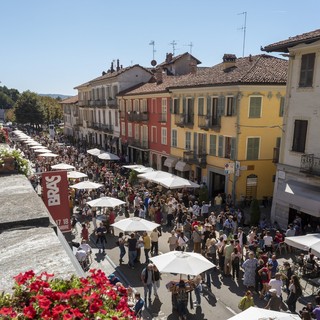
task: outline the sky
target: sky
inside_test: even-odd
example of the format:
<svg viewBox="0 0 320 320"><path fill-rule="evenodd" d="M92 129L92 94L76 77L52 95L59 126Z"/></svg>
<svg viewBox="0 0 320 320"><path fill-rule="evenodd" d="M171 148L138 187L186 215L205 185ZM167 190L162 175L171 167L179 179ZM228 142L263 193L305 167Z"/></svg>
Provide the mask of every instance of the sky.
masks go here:
<svg viewBox="0 0 320 320"><path fill-rule="evenodd" d="M126 67L136 63L149 68L154 57L158 64L165 60L166 53L174 51L175 56L188 51L203 63L199 66L212 66L221 62L224 53L231 53L239 57L264 53L259 48L296 35L315 30L320 28L319 18L320 0L309 0L305 2L288 0L271 0L267 1L251 0L113 0L0 0L0 86L16 89L20 92L28 90L41 94L53 94L76 95L74 87L97 77L109 69L112 61L120 60L120 64ZM152 40L155 44L153 52Z"/></svg>

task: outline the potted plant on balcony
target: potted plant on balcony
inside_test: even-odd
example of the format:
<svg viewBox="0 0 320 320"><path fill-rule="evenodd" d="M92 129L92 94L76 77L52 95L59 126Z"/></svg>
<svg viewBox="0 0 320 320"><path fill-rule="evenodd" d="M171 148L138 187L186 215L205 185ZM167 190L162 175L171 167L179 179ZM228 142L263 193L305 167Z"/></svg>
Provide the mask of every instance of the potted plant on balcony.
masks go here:
<svg viewBox="0 0 320 320"><path fill-rule="evenodd" d="M21 173L27 176L31 173L31 169L29 161L23 157L23 153L18 150L14 149L1 148L0 151L0 173Z"/></svg>

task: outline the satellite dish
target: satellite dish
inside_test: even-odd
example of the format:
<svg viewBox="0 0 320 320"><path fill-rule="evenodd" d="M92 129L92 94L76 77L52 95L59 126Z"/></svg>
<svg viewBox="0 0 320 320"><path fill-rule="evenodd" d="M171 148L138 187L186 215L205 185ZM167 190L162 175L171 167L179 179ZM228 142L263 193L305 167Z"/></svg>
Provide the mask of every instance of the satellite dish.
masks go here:
<svg viewBox="0 0 320 320"><path fill-rule="evenodd" d="M152 66L156 66L157 64L156 60L152 60L151 63Z"/></svg>

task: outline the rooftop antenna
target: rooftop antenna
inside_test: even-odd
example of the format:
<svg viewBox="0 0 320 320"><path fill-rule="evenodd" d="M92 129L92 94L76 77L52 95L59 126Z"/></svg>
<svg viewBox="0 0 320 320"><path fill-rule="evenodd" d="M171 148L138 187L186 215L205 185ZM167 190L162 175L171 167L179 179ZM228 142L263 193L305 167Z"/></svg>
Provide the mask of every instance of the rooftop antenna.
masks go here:
<svg viewBox="0 0 320 320"><path fill-rule="evenodd" d="M185 46L189 46L190 49L189 50L190 52L188 53L192 54L192 50L193 46L194 46L192 42L191 42Z"/></svg>
<svg viewBox="0 0 320 320"><path fill-rule="evenodd" d="M169 44L172 45L172 50L173 48L172 53L174 57L175 54L175 48L177 47L175 47L177 44L178 43L174 40Z"/></svg>
<svg viewBox="0 0 320 320"><path fill-rule="evenodd" d="M247 13L246 11L238 14L239 15L244 15L244 23L243 27L242 27L238 29L243 30L243 46L242 57L244 57L245 49L246 32L246 25Z"/></svg>
<svg viewBox="0 0 320 320"><path fill-rule="evenodd" d="M153 40L151 40L149 44L150 45L152 45L153 60L155 59L155 51L156 53L155 46L155 41Z"/></svg>

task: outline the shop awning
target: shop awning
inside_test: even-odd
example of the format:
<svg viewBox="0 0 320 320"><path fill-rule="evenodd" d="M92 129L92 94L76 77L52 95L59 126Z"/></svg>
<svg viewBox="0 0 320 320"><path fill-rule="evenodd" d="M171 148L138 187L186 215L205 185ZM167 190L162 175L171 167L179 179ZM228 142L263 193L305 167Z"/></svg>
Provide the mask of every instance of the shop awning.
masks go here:
<svg viewBox="0 0 320 320"><path fill-rule="evenodd" d="M178 159L170 157L167 157L169 158L165 158L167 159L165 160L163 165L169 168L174 168L176 164L178 161Z"/></svg>
<svg viewBox="0 0 320 320"><path fill-rule="evenodd" d="M191 170L191 169L190 165L185 162L181 161L178 161L175 166L175 168L177 171L181 171L182 172Z"/></svg>
<svg viewBox="0 0 320 320"><path fill-rule="evenodd" d="M311 185L301 182L290 180L286 181L282 181L284 182L278 186L278 197L289 204L293 205L301 209L299 210L316 217L320 217L320 187L315 186Z"/></svg>

